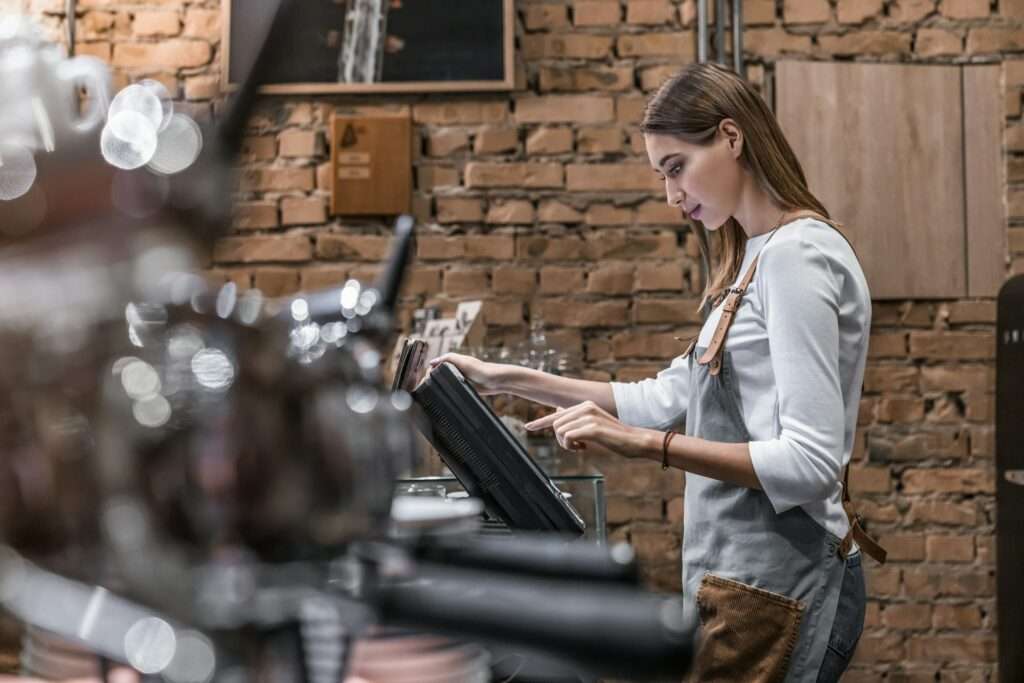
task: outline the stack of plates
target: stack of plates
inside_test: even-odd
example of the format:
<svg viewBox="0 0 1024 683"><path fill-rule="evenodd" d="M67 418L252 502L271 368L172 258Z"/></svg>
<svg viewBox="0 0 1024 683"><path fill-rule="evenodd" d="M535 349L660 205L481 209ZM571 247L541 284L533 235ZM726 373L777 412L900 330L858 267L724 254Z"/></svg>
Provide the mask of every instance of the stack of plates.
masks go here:
<svg viewBox="0 0 1024 683"><path fill-rule="evenodd" d="M23 674L46 679L60 680L78 678L99 677L101 672L100 661L96 655L49 632L30 626L26 628L21 655L21 666Z"/></svg>
<svg viewBox="0 0 1024 683"><path fill-rule="evenodd" d="M407 632L381 630L362 638L355 643L349 663L347 676L344 683L487 683L490 679L490 654L480 646L454 641L439 637Z"/></svg>

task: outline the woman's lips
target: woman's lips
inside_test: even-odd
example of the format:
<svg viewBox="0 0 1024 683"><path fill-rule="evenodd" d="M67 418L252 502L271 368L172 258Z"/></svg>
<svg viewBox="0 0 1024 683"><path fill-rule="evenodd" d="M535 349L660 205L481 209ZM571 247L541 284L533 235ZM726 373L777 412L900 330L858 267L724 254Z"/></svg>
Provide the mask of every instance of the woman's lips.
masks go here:
<svg viewBox="0 0 1024 683"><path fill-rule="evenodd" d="M698 204L689 214L690 219L699 220L702 206Z"/></svg>

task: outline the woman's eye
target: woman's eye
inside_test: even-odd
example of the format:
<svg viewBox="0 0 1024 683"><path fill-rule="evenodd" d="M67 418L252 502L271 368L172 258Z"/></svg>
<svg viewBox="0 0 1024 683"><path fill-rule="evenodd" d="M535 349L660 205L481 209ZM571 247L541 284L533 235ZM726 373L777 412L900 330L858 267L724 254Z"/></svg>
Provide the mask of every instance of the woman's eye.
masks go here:
<svg viewBox="0 0 1024 683"><path fill-rule="evenodd" d="M674 177L680 172L682 168L682 164L674 164L668 169L667 176L670 177Z"/></svg>

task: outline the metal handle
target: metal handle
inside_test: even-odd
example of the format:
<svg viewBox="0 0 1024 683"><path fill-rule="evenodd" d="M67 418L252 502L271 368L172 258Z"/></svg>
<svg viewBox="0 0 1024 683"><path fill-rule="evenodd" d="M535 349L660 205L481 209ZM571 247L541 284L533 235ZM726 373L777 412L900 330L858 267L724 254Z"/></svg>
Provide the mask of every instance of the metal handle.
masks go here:
<svg viewBox="0 0 1024 683"><path fill-rule="evenodd" d="M745 67L743 57L743 27L742 0L732 0L732 18L733 70L742 77L745 77ZM699 63L705 63L708 59L708 28L709 24L708 7L708 0L698 0L697 7L697 58ZM716 60L719 64L727 64L725 49L725 18L728 14L726 0L715 0L716 4L715 38Z"/></svg>

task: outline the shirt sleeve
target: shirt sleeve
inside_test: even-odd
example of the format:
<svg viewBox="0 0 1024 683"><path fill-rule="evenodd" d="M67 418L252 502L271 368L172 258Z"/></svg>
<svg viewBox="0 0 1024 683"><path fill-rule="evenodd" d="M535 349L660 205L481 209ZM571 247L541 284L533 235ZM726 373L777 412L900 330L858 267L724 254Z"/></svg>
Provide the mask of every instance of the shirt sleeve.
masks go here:
<svg viewBox="0 0 1024 683"><path fill-rule="evenodd" d="M688 403L689 381L689 364L687 358L677 357L668 368L660 372L655 378L629 383L611 382L612 390L619 420L628 425L656 429L667 429L683 421Z"/></svg>
<svg viewBox="0 0 1024 683"><path fill-rule="evenodd" d="M823 252L803 237L771 245L762 252L758 279L778 400L780 432L776 439L749 442L749 449L753 467L764 490L777 513L828 497L834 490L841 472L845 434L845 413L839 367L839 309L841 285Z"/></svg>

